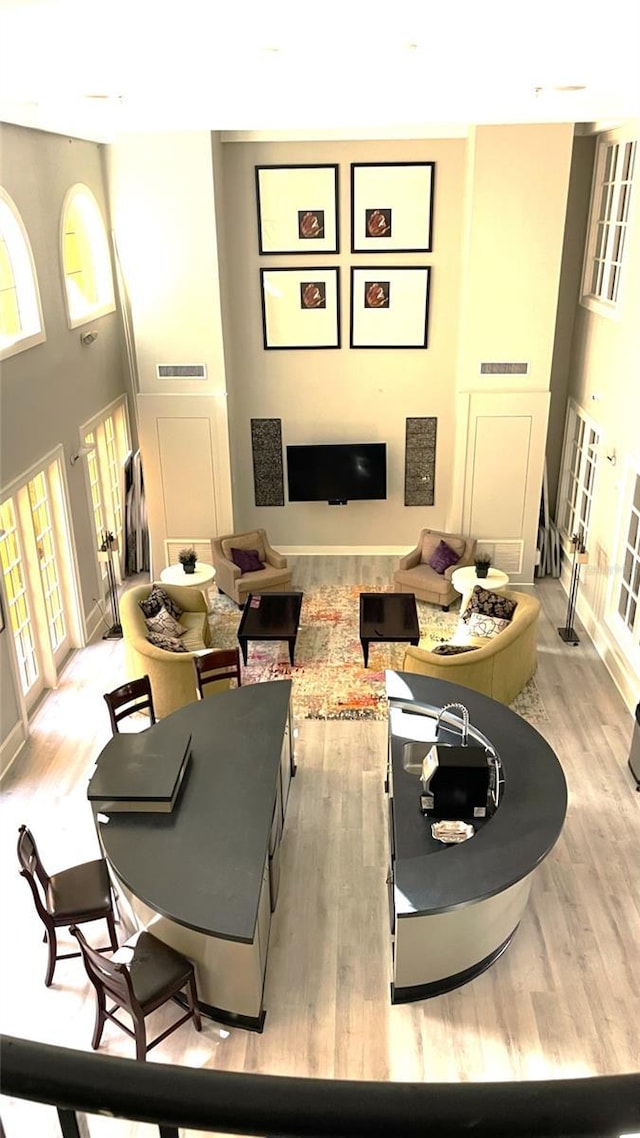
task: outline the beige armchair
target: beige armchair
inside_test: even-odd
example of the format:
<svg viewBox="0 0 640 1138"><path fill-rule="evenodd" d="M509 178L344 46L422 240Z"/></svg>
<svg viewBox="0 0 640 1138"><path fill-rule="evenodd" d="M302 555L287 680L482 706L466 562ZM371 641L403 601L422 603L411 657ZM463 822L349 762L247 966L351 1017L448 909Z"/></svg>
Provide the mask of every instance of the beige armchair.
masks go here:
<svg viewBox="0 0 640 1138"><path fill-rule="evenodd" d="M451 583L451 576L456 569L473 564L476 547L476 539L427 529L422 529L416 548L400 559L398 567L394 574L394 587L397 592L414 593L417 599L442 606L443 611L447 611L450 605L459 595ZM443 574L438 573L428 563L441 541L444 541L455 552L459 554L459 561L445 570Z"/></svg>
<svg viewBox="0 0 640 1138"><path fill-rule="evenodd" d="M144 615L138 603L148 598L152 586L148 584L135 586L124 592L120 600L120 616L124 643L126 676L131 680L146 674L150 677L156 716L161 718L197 699L197 689L194 675L193 658L212 646L206 603L200 588L190 586L174 586L161 583L161 586L183 611L179 621L187 630L180 640L187 651L178 653L153 645L147 639L147 628ZM221 680L218 690L226 690L231 686L228 680Z"/></svg>
<svg viewBox="0 0 640 1138"><path fill-rule="evenodd" d="M213 562L216 570L216 585L220 591L242 606L250 592L287 591L291 589L291 572L288 568L286 558L271 547L264 529L258 529L239 534L222 536L212 539ZM243 572L239 566L233 562L231 552L233 548L243 550L256 550L260 561L265 565L263 569Z"/></svg>
<svg viewBox="0 0 640 1138"><path fill-rule="evenodd" d="M447 657L419 647L407 646L401 671L414 673L448 681L481 693L507 705L513 701L537 670L537 638L540 602L534 595L503 589L499 594L518 603L507 628L490 639L466 637L475 650ZM465 642L465 638L459 641L457 633L452 639L452 643Z"/></svg>

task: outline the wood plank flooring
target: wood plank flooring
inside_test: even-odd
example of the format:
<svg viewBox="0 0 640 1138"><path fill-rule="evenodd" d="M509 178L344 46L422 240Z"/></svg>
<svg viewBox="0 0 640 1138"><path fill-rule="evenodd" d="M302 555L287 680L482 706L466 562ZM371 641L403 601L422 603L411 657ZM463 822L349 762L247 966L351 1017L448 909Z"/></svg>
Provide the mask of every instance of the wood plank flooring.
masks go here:
<svg viewBox="0 0 640 1138"><path fill-rule="evenodd" d="M627 765L633 720L585 633L578 647L563 644L555 631L563 622L566 598L557 581L545 578L534 587L542 602L537 683L550 720L537 728L558 754L569 785L569 811L560 841L537 873L525 917L509 949L489 971L461 989L430 1001L394 1007L389 1004L390 954L386 890L387 846L383 777L386 751L386 723L303 721L297 722L297 775L292 785L283 840L280 894L272 925L266 992L267 1019L263 1035L224 1029L207 1019L199 1036L187 1025L150 1053L149 1061L261 1073L376 1080L475 1081L573 1077L640 1070L640 798ZM89 1051L94 1011L93 996L79 960L58 963L53 987L44 988L45 950L27 886L18 876L15 846L18 825L24 821L33 829L50 872L98 853L85 792L93 762L111 734L102 693L122 680L122 642L98 642L75 654L66 667L59 689L48 697L34 720L32 737L2 782L1 877L5 935L0 939L1 1025L4 1032ZM295 587L328 584L390 585L396 558L381 557L291 557ZM1 1101L7 1137L56 1134L49 1109ZM90 1132L115 1138L151 1134L148 1128L96 1119ZM132 1056L132 1041L107 1024L101 1049L113 1055ZM151 1025L159 1030L167 1013L159 1011Z"/></svg>

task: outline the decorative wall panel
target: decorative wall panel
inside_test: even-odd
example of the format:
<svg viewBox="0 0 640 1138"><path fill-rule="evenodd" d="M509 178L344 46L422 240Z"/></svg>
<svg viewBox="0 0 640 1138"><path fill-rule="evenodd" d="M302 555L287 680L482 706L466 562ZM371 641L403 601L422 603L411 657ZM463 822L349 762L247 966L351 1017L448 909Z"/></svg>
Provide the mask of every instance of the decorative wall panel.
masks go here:
<svg viewBox="0 0 640 1138"><path fill-rule="evenodd" d="M284 485L281 428L281 419L251 419L251 433L253 464L255 506L284 506Z"/></svg>
<svg viewBox="0 0 640 1138"><path fill-rule="evenodd" d="M435 485L435 471L437 418L433 417L406 418L405 469L405 506L430 506L434 505Z"/></svg>

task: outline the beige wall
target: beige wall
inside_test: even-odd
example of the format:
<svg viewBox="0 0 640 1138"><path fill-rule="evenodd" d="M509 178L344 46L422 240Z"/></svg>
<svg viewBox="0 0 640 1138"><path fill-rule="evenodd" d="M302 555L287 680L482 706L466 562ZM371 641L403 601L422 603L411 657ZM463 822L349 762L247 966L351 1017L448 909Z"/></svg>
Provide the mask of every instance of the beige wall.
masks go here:
<svg viewBox="0 0 640 1138"><path fill-rule="evenodd" d="M421 525L445 526L452 494L455 371L460 300L465 141L458 139L401 143L227 143L224 148L226 278L232 357L229 395L236 521L240 529L265 524L274 543L291 547L393 547L411 544ZM376 265L375 257L350 254L350 162L435 160L436 166L433 253L380 256L380 265L432 265L428 349L349 350L350 265ZM341 277L341 350L265 351L263 347L259 268L266 265L291 266L302 263L302 257L258 257L254 165L266 164L339 163L341 253L317 258L320 265L338 265ZM254 507L250 438L250 417L281 417L284 443L385 441L388 445L388 499L384 502L353 502L343 509L323 503L295 503L280 509ZM404 444L406 416L437 416L438 438L435 506L427 509L404 508Z"/></svg>
<svg viewBox="0 0 640 1138"><path fill-rule="evenodd" d="M219 135L151 135L122 140L110 149L109 166L114 222L132 305L142 394L207 396L219 400L214 464L220 529L266 526L274 545L292 549L407 549L422 526L458 530L463 521L469 394L534 393L549 389L572 139L571 126L474 127L467 138L394 141L222 141ZM260 267L309 265L309 258L258 255L255 165L339 164L340 253L318 256L319 266L337 266L341 277L340 350L264 350L262 334ZM270 416L282 420L283 443L385 441L388 448L388 499L383 502L354 502L339 508L323 503L295 503L281 507L255 507L250 420ZM435 165L433 252L379 255L350 253L350 168L351 162L433 161ZM350 268L377 263L431 266L428 348L424 349L349 349ZM404 453L406 417L435 416L438 422L435 504L427 508L404 507ZM155 379L156 362L206 362L210 373L206 383L166 384ZM527 360L531 371L525 378L479 377L479 362L485 360ZM512 535L535 546L536 509L522 522L529 532ZM155 549L169 533L153 533L164 524L158 516L150 518ZM539 483L540 454L529 468ZM228 410L229 452L224 466ZM538 484L526 488L536 501ZM531 579L532 559L522 579Z"/></svg>

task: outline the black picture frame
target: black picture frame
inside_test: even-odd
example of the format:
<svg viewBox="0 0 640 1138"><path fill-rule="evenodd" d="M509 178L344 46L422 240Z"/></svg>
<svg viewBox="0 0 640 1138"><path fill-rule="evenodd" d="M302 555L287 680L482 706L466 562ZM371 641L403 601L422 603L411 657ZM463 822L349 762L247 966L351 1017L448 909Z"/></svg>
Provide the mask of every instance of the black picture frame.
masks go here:
<svg viewBox="0 0 640 1138"><path fill-rule="evenodd" d="M430 266L359 266L351 268L350 343L352 349L368 348L425 349L428 345L429 304L432 272Z"/></svg>
<svg viewBox="0 0 640 1138"><path fill-rule="evenodd" d="M433 212L435 177L435 161L419 162L351 163L351 252L383 254L406 252L431 252L433 245Z"/></svg>
<svg viewBox="0 0 640 1138"><path fill-rule="evenodd" d="M264 255L292 254L316 256L339 251L338 164L307 165L303 164L255 166L256 193L259 254Z"/></svg>
<svg viewBox="0 0 640 1138"><path fill-rule="evenodd" d="M4 631L6 627L6 622L4 608L4 604L1 592L0 594L0 633Z"/></svg>
<svg viewBox="0 0 640 1138"><path fill-rule="evenodd" d="M305 268L296 266L260 268L260 279L264 350L335 349L341 347L340 322L340 276L338 267L316 266Z"/></svg>

